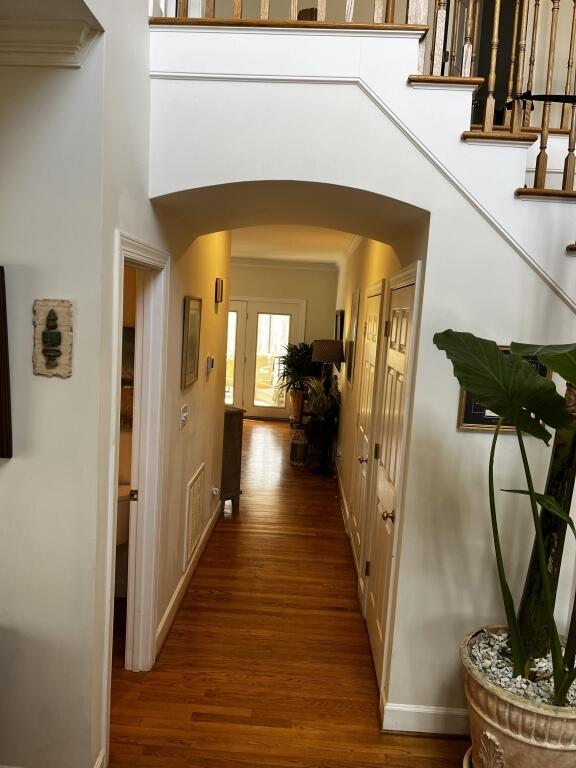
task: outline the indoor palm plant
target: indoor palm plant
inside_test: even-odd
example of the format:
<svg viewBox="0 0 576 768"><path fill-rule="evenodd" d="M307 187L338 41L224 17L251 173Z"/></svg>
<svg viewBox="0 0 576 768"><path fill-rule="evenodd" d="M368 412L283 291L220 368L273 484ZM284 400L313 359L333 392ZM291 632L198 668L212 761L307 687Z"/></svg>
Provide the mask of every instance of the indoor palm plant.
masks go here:
<svg viewBox="0 0 576 768"><path fill-rule="evenodd" d="M297 423L301 422L303 402L307 389L307 383L309 379L321 375L321 364L312 361L312 345L305 342L294 344L290 343L284 348L286 352L278 358L280 373L280 386L289 393L291 412L291 421Z"/></svg>
<svg viewBox="0 0 576 768"><path fill-rule="evenodd" d="M567 637L562 640L554 616L555 599L567 527L576 535L576 529L569 515L576 471L576 397L576 344L551 346L512 344L508 354L494 342L450 330L435 335L434 342L452 361L456 378L480 405L496 413L498 417L489 457L488 496L497 569L507 626L503 628L486 628L467 637L461 647L470 713L473 768L573 768L576 763L576 602L573 606ZM519 612L508 584L499 533L494 475L497 441L503 424L514 428L527 487L507 491L525 496L534 526L534 547ZM531 435L547 444L552 436L549 429L556 430L545 494L535 491L523 434ZM541 374L527 356L563 377L568 385L565 399L558 393L552 380Z"/></svg>

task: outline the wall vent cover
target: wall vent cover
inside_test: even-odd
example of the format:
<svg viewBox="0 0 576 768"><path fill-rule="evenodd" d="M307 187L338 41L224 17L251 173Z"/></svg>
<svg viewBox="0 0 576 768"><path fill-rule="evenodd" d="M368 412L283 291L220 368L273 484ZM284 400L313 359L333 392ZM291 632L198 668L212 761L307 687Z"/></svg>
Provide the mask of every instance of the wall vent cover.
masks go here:
<svg viewBox="0 0 576 768"><path fill-rule="evenodd" d="M191 559L199 544L203 533L204 486L205 466L203 463L188 483L186 489L185 512L185 526L184 549L183 571L186 571Z"/></svg>

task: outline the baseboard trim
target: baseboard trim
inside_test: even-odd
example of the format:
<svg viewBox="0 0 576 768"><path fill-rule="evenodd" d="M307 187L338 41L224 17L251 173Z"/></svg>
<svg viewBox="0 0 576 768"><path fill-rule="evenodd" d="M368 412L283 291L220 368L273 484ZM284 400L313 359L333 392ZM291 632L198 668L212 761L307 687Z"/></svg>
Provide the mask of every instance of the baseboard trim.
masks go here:
<svg viewBox="0 0 576 768"><path fill-rule="evenodd" d="M105 764L106 754L104 749L102 749L98 755L95 762L94 767L95 768L104 768Z"/></svg>
<svg viewBox="0 0 576 768"><path fill-rule="evenodd" d="M347 536L349 537L348 523L350 515L349 507L344 490L340 474L340 470L339 466L336 466L336 470L337 476L338 486L340 501L340 507L345 528Z"/></svg>
<svg viewBox="0 0 576 768"><path fill-rule="evenodd" d="M193 574L222 510L222 503L219 501L214 510L212 515L203 532L198 546L191 559L186 571L182 576L176 588L165 612L158 626L156 634L156 658L158 657L175 617Z"/></svg>
<svg viewBox="0 0 576 768"><path fill-rule="evenodd" d="M464 709L443 707L433 707L387 703L384 707L383 725L382 730L387 731L398 731L437 734L467 735L469 731L468 711Z"/></svg>

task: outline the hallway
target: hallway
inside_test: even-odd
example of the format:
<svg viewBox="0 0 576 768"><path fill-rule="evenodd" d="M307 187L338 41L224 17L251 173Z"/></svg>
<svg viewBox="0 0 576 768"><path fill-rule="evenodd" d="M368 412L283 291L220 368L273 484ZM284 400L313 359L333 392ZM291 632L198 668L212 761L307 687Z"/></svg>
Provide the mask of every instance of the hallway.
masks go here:
<svg viewBox="0 0 576 768"><path fill-rule="evenodd" d="M242 495L239 516L222 515L197 569L177 617L153 671L145 674L126 673L115 659L112 692L110 766L150 768L248 768L255 765L270 768L459 768L468 743L464 740L378 734L378 695L366 630L358 608L353 563L340 512L335 482L289 466L290 429L285 424L245 421Z"/></svg>

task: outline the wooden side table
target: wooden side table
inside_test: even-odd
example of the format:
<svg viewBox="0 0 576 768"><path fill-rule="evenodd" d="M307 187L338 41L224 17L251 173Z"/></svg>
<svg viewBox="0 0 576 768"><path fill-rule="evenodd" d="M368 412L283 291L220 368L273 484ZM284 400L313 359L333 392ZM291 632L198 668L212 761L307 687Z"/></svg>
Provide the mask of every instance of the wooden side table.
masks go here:
<svg viewBox="0 0 576 768"><path fill-rule="evenodd" d="M241 491L241 470L242 448L242 438L244 410L231 406L225 406L223 450L220 498L223 504L228 500L232 500L232 509L234 513L238 513Z"/></svg>

